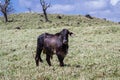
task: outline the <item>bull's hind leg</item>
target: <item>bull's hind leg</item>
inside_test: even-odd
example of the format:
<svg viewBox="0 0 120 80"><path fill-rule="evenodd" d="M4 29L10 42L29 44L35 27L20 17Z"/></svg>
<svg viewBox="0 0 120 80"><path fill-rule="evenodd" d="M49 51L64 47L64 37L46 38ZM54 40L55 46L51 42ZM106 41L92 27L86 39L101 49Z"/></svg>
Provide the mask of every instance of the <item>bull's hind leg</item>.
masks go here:
<svg viewBox="0 0 120 80"><path fill-rule="evenodd" d="M50 56L51 57L49 54L46 54L46 60L49 66L51 66Z"/></svg>
<svg viewBox="0 0 120 80"><path fill-rule="evenodd" d="M41 49L38 47L37 47L35 59L36 63L36 66L39 66L39 59L41 63L42 62L44 61L42 60L40 54L41 56L42 49Z"/></svg>
<svg viewBox="0 0 120 80"><path fill-rule="evenodd" d="M43 62L41 58L41 53L43 48L44 38L45 34L41 34L37 39L37 46L35 59L36 63L36 67L37 66L39 65L39 61L42 62Z"/></svg>

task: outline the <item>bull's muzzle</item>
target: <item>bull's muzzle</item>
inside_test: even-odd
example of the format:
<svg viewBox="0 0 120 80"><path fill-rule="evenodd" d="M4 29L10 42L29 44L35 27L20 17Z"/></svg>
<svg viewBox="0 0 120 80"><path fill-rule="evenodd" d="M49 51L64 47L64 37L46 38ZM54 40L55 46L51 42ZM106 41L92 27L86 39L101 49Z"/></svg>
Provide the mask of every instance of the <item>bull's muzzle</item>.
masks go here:
<svg viewBox="0 0 120 80"><path fill-rule="evenodd" d="M69 42L67 40L63 40L63 44L67 44Z"/></svg>

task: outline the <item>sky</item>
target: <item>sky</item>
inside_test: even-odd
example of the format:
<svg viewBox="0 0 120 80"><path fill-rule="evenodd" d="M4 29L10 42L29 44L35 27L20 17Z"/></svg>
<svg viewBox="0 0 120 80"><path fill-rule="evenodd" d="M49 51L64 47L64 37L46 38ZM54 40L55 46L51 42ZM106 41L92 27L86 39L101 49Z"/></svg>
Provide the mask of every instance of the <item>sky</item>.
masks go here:
<svg viewBox="0 0 120 80"><path fill-rule="evenodd" d="M51 4L51 6L52 7L48 8L47 12L51 14L55 13L59 14L63 14L78 15L83 15L90 14L92 16L100 18L107 18L105 19L110 20L116 22L120 22L120 0L45 0L46 2ZM41 6L39 0L11 0L13 6L15 10L15 13L21 13L28 12L28 9L26 8L31 8L33 12L42 12Z"/></svg>

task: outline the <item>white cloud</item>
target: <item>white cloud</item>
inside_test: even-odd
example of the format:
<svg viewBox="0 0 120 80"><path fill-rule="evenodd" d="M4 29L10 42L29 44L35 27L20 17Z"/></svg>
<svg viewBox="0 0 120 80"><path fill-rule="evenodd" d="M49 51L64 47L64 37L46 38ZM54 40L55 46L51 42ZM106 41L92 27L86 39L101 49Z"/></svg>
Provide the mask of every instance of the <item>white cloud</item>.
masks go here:
<svg viewBox="0 0 120 80"><path fill-rule="evenodd" d="M32 12L40 12L41 8L41 6L39 2L39 0L19 0L19 5L22 7L26 8L26 11L24 12L28 12L27 9L27 8L31 8Z"/></svg>
<svg viewBox="0 0 120 80"><path fill-rule="evenodd" d="M114 22L119 22L120 20L120 16L119 18L120 11L114 11L107 9L105 10L98 11L90 12L88 13L91 14L93 16L100 18L106 18L107 20L116 21Z"/></svg>
<svg viewBox="0 0 120 80"><path fill-rule="evenodd" d="M114 7L120 0L110 0L110 2Z"/></svg>
<svg viewBox="0 0 120 80"><path fill-rule="evenodd" d="M75 8L74 7L73 5L67 5L69 4L64 5L60 4L55 4L54 6L53 4L51 8L50 6L49 12L56 13L62 13L71 11Z"/></svg>
<svg viewBox="0 0 120 80"><path fill-rule="evenodd" d="M89 14L99 17L103 18L107 17L111 15L111 11L109 10L100 10L102 11L97 11L89 12Z"/></svg>
<svg viewBox="0 0 120 80"><path fill-rule="evenodd" d="M32 1L30 0L19 0L19 2L20 6L24 7L28 7L32 6Z"/></svg>
<svg viewBox="0 0 120 80"><path fill-rule="evenodd" d="M89 9L92 10L97 10L105 8L107 5L107 4L105 0L95 0L91 1L86 1L84 5Z"/></svg>
<svg viewBox="0 0 120 80"><path fill-rule="evenodd" d="M32 11L37 12L42 12L42 9L40 4L36 4L33 8L34 10Z"/></svg>

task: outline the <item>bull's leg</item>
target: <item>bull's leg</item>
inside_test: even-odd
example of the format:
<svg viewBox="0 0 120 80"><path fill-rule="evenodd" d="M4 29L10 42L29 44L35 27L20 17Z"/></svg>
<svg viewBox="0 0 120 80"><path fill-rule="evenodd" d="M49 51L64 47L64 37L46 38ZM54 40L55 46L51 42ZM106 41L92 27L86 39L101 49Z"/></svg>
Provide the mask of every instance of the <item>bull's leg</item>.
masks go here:
<svg viewBox="0 0 120 80"><path fill-rule="evenodd" d="M64 66L64 61L63 63L64 57L61 55L57 55L58 59L60 63L60 66Z"/></svg>
<svg viewBox="0 0 120 80"><path fill-rule="evenodd" d="M49 54L46 54L46 60L49 66L51 66L50 56L51 57Z"/></svg>
<svg viewBox="0 0 120 80"><path fill-rule="evenodd" d="M35 58L36 66L39 66L39 58L36 56Z"/></svg>
<svg viewBox="0 0 120 80"><path fill-rule="evenodd" d="M41 56L42 48L37 47L36 51L35 62L36 62L36 66L39 66L39 59L41 63L42 62L44 61L42 60L40 54Z"/></svg>
<svg viewBox="0 0 120 80"><path fill-rule="evenodd" d="M41 49L38 55L38 57L41 63L42 62L44 61L42 59L41 56L42 49Z"/></svg>

